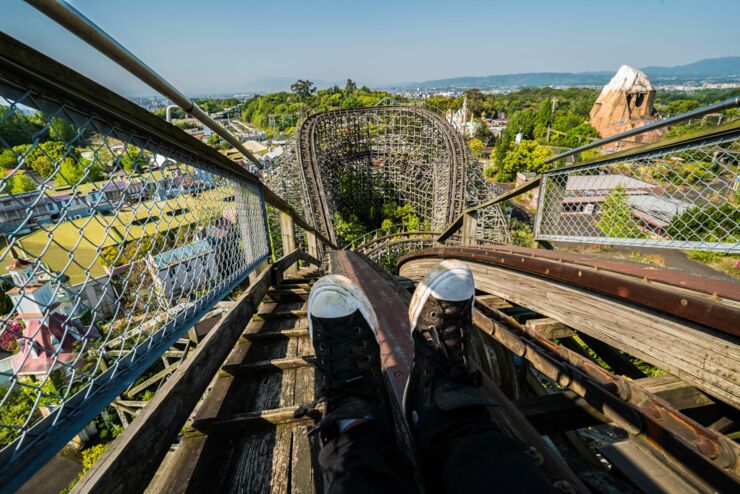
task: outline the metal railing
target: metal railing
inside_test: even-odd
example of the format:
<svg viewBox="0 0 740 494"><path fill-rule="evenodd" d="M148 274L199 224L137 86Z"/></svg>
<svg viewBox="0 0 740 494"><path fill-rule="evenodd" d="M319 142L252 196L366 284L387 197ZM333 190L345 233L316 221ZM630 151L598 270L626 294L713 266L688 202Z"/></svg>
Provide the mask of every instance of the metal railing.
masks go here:
<svg viewBox="0 0 740 494"><path fill-rule="evenodd" d="M128 101L7 36L0 35L0 323L0 491L13 491L92 421L139 376L151 368L174 343L271 255L265 204L279 210L282 239L293 244L293 223L308 230L314 246L325 239L258 179L211 148Z"/></svg>
<svg viewBox="0 0 740 494"><path fill-rule="evenodd" d="M740 98L732 98L718 103L597 141L550 158L545 163L559 162L580 152L643 133L653 131L719 111L730 111L728 121L720 126L694 131L617 153L608 154L584 163L554 168L495 198L468 209L446 228L437 239L441 243L462 228L464 238L474 239L482 235L476 218L488 208L514 199L520 208L534 209L533 229L527 228L526 236L538 241L554 241L685 249L734 253L740 252L740 199L738 195L740 155L740 124L733 109L740 107ZM518 233L512 228L513 238Z"/></svg>

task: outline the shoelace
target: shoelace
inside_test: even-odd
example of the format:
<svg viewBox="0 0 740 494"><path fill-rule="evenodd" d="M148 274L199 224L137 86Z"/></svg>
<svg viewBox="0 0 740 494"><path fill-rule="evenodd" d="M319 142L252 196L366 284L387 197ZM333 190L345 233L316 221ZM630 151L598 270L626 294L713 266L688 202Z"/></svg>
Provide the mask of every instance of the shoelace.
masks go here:
<svg viewBox="0 0 740 494"><path fill-rule="evenodd" d="M442 349L449 366L450 377L454 378L471 379L474 384L479 384L480 375L478 372L469 370L468 361L466 353L464 332L462 316L469 308L469 302L462 306L452 305L444 307L441 314L442 322L439 330L434 327L422 330L422 334L428 334L435 341L436 347Z"/></svg>

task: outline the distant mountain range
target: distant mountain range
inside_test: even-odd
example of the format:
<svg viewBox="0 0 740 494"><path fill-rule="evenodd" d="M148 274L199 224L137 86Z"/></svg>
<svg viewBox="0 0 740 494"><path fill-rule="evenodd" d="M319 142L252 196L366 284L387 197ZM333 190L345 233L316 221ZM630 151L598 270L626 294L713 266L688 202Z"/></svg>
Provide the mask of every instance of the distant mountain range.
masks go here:
<svg viewBox="0 0 740 494"><path fill-rule="evenodd" d="M398 89L473 88L487 89L500 88L552 86L601 86L607 83L615 73L616 71L600 71L573 73L561 72L541 72L483 76L468 76L393 85L388 87ZM727 82L740 82L740 57L722 57L701 60L690 64L671 67L646 67L642 69L654 83L677 84L700 81Z"/></svg>

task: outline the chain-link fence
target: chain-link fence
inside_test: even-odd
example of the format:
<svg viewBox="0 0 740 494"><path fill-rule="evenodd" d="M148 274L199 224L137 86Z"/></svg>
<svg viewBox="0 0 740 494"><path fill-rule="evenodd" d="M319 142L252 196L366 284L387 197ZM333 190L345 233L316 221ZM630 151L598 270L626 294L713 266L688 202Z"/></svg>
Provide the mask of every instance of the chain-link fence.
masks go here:
<svg viewBox="0 0 740 494"><path fill-rule="evenodd" d="M161 135L153 136L118 121L109 121L83 104L70 103L26 85L10 74L0 73L0 448L0 465L5 467L33 448L57 451L169 348L181 335L270 255L264 202L261 184L212 165L216 158L205 159Z"/></svg>
<svg viewBox="0 0 740 494"><path fill-rule="evenodd" d="M738 194L740 154L740 125L730 125L724 132L711 133L701 138L681 140L675 144L600 160L594 163L546 172L542 177L535 221L535 238L545 240L701 250L740 253L740 198Z"/></svg>

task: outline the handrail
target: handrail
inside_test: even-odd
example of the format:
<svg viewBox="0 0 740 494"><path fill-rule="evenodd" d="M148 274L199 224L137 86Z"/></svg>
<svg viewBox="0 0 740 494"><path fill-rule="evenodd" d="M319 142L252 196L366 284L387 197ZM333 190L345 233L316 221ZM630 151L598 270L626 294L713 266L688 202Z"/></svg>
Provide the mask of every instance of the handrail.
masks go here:
<svg viewBox="0 0 740 494"><path fill-rule="evenodd" d="M570 150L551 157L546 159L543 163L548 164L593 148L631 137L693 118L715 112L737 107L740 106L740 97L733 97L713 104L677 115L663 119L610 136L601 139Z"/></svg>
<svg viewBox="0 0 740 494"><path fill-rule="evenodd" d="M585 167L595 164L624 159L648 152L656 152L674 146L679 143L684 144L693 141L700 141L716 135L728 132L736 132L740 122L722 124L718 127L704 130L680 137L642 145L628 150L599 157L588 162L568 165L544 172L521 185L511 190L486 201L471 207L462 212L438 237L437 242L442 243L461 227L465 216L512 198L539 187L543 176L555 171L560 172L573 169ZM714 104L627 131L549 158L545 163L550 163L579 152L658 128L719 110L740 107L740 97L733 97Z"/></svg>
<svg viewBox="0 0 740 494"><path fill-rule="evenodd" d="M237 149L255 165L261 169L262 165L256 157L248 150L242 144L239 140L219 124L184 94L158 74L116 40L83 14L70 5L64 0L24 0L29 4L92 46L155 90L170 99L186 112L207 126Z"/></svg>

